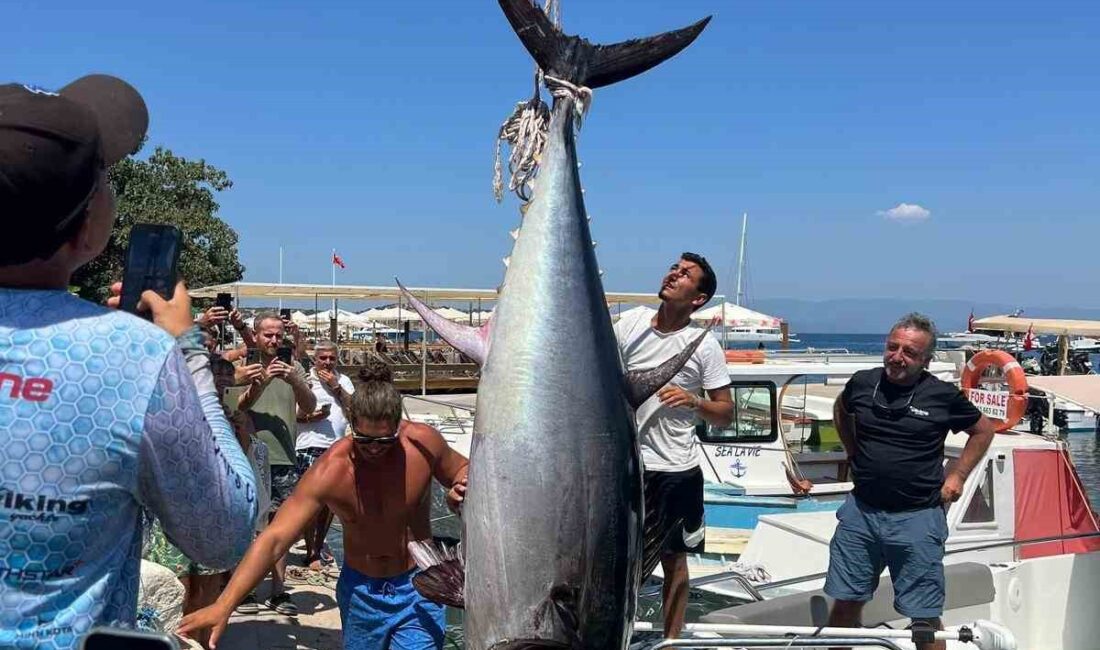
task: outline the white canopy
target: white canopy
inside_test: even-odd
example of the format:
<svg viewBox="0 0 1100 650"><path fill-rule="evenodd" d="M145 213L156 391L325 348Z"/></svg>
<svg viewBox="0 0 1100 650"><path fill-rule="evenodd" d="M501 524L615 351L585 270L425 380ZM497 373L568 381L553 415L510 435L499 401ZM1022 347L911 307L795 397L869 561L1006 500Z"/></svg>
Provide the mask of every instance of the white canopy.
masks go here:
<svg viewBox="0 0 1100 650"><path fill-rule="evenodd" d="M395 307L372 309L362 313L361 316L367 317L371 320L382 322L400 322L408 321L419 322L422 318L410 307L404 306L401 308Z"/></svg>
<svg viewBox="0 0 1100 650"><path fill-rule="evenodd" d="M469 315L466 312L447 306L439 308L433 310L435 313L449 320L459 322L465 322L469 319Z"/></svg>
<svg viewBox="0 0 1100 650"><path fill-rule="evenodd" d="M1030 386L1054 395L1100 414L1100 375L1064 375L1062 376L1028 376L1027 381Z"/></svg>
<svg viewBox="0 0 1100 650"><path fill-rule="evenodd" d="M348 311L338 309L336 312L337 323L339 327L345 327L360 328L368 326L371 321L361 315ZM307 324L312 325L317 322L323 329L327 327L333 315L331 310L326 310L311 316L306 316Z"/></svg>
<svg viewBox="0 0 1100 650"><path fill-rule="evenodd" d="M1089 336L1100 336L1100 321L1057 319L1031 318L1022 316L999 315L974 320L974 330L989 330L1022 333L1026 333L1030 328L1034 334Z"/></svg>
<svg viewBox="0 0 1100 650"><path fill-rule="evenodd" d="M697 321L714 321L719 324L723 324L728 327L751 327L780 328L781 319L745 308L735 304L726 302L700 310L692 314L691 319Z"/></svg>

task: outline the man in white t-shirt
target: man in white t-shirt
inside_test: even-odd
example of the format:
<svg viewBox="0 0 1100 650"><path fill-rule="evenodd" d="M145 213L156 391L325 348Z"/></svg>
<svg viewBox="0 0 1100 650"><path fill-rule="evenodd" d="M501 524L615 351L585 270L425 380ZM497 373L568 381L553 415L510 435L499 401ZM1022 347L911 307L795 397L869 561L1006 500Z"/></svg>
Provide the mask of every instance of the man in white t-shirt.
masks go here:
<svg viewBox="0 0 1100 650"><path fill-rule="evenodd" d="M351 379L337 371L338 347L330 341L321 341L314 348L314 367L310 370L312 390L316 398L316 410L311 414L299 414L298 433L295 444L298 475L303 476L313 463L328 450L331 445L345 436L348 424L344 411L348 399L355 389ZM323 564L332 563L332 558L324 547L324 541L333 518L332 512L323 507L316 518L313 525L307 529L305 536L306 550L306 565L318 571Z"/></svg>
<svg viewBox="0 0 1100 650"><path fill-rule="evenodd" d="M708 335L673 379L635 411L645 475L646 532L676 524L662 548L664 630L667 638L676 638L682 630L688 595L687 552L701 552L704 544L703 497L703 477L697 456L694 429L696 417L716 426L728 426L732 420L733 406L729 390L730 380L723 351L716 338ZM662 303L658 310L637 309L614 326L625 370L653 368L681 352L699 335L699 328L691 323L690 316L716 293L716 276L705 258L693 253L684 253L664 277L659 293Z"/></svg>

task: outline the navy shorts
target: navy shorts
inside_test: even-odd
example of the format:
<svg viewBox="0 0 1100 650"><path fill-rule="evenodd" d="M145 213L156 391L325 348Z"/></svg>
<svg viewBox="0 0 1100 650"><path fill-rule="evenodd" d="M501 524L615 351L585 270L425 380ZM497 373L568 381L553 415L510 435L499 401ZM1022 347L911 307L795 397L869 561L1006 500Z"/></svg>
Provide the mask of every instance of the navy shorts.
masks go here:
<svg viewBox="0 0 1100 650"><path fill-rule="evenodd" d="M945 584L943 564L944 546L948 533L945 510L939 506L910 511L892 512L870 507L850 495L837 513L838 525L831 541L829 566L824 590L827 595L838 600L865 602L872 598L883 569L888 567L895 593L894 608L902 616L920 619L942 616L945 597Z"/></svg>

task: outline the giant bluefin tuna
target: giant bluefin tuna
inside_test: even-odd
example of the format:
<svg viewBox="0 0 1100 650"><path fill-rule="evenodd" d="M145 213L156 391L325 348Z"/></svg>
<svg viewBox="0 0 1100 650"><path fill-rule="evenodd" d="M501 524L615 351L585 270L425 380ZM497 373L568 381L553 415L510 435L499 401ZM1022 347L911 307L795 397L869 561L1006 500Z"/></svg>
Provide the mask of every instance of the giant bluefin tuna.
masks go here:
<svg viewBox="0 0 1100 650"><path fill-rule="evenodd" d="M594 251L579 181L574 138L575 95L556 95L532 200L527 207L489 328L477 330L446 322L408 293L408 301L445 339L482 364L473 434L468 492L463 509L465 568L465 637L472 650L534 648L623 649L629 642L643 553L641 467L632 409L672 378L700 341L655 369L624 377ZM681 30L604 47L561 33L530 0L498 0L515 32L548 77L568 81L581 94L643 72L684 49L698 36L710 18ZM440 598L454 564L430 568L416 582L423 593ZM448 600L461 605L462 592Z"/></svg>

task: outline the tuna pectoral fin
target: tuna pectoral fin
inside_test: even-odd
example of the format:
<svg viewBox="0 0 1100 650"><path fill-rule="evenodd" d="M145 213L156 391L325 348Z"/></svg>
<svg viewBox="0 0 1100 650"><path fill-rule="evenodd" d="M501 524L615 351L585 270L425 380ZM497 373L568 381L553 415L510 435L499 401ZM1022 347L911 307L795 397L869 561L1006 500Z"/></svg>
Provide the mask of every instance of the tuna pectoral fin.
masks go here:
<svg viewBox="0 0 1100 650"><path fill-rule="evenodd" d="M689 46L702 31L709 21L708 17L686 28L640 39L635 39L607 46L593 44L577 36L567 36L557 29L544 13L529 0L499 0L501 7L514 30L537 63L546 73L592 88L606 86L639 74L665 61Z"/></svg>
<svg viewBox="0 0 1100 650"><path fill-rule="evenodd" d="M488 352L488 344L491 320L480 327L474 327L453 322L438 314L425 304L410 293L398 280L398 286L402 293L416 312L423 318L426 323L448 343L470 358L479 365L483 364Z"/></svg>
<svg viewBox="0 0 1100 650"><path fill-rule="evenodd" d="M635 370L624 374L624 392L630 405L636 409L659 389L670 381L679 371L691 356L709 332L708 327L684 349L680 353L654 368Z"/></svg>
<svg viewBox="0 0 1100 650"><path fill-rule="evenodd" d="M464 591L465 575L464 564L458 547L440 547L430 540L409 542L408 549L421 570L412 580L412 584L422 596L434 602L457 608L464 608Z"/></svg>

